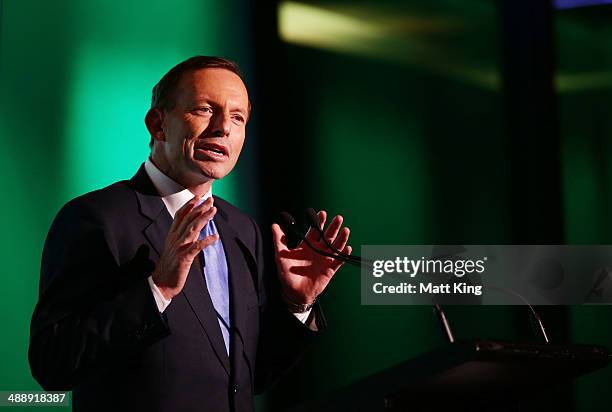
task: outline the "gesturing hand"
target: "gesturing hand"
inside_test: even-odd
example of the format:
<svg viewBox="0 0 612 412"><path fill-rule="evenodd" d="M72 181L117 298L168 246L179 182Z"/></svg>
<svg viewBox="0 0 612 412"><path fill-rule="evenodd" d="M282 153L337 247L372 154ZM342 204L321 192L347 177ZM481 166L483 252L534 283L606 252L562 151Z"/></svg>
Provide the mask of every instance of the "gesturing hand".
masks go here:
<svg viewBox="0 0 612 412"><path fill-rule="evenodd" d="M338 269L342 266L343 262L329 257L323 256L313 251L302 241L295 249L289 249L287 245L285 235L281 228L278 224L273 224L272 229L277 267L283 294L291 301L297 303L312 303L325 288ZM350 231L347 226L341 229L343 218L338 215L333 219L324 233L326 239L337 249L349 255L352 250L351 246L347 246ZM325 244L316 231L311 228L305 236L317 249L333 252ZM318 215L320 227L324 227L327 215L325 211L320 211Z"/></svg>
<svg viewBox="0 0 612 412"><path fill-rule="evenodd" d="M217 209L213 205L213 197L209 198L197 208L196 206L201 197L196 196L177 211L169 232L166 238L164 248L152 276L153 281L167 300L171 299L183 289L189 270L196 256L201 250L218 240L218 235L214 234L198 240L199 235L204 226L214 217Z"/></svg>

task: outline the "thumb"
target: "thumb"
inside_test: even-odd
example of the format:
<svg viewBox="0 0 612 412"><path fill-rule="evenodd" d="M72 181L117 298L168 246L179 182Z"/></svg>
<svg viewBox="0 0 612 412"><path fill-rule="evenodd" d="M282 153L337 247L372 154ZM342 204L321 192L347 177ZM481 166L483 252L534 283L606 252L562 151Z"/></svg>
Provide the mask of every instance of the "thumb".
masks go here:
<svg viewBox="0 0 612 412"><path fill-rule="evenodd" d="M271 227L272 231L274 247L277 252L282 250L286 250L287 249L286 238L284 233L280 226L278 224L274 223Z"/></svg>
<svg viewBox="0 0 612 412"><path fill-rule="evenodd" d="M207 236L193 243L193 245L191 251L194 256L198 254L201 251L215 242L219 239L219 235L217 234L214 234Z"/></svg>

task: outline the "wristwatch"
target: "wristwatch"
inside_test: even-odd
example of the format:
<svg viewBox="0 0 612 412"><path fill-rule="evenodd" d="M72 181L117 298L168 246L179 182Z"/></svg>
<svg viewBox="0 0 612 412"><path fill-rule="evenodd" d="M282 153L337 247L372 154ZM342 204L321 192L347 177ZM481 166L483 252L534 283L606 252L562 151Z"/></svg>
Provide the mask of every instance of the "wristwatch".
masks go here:
<svg viewBox="0 0 612 412"><path fill-rule="evenodd" d="M312 308L315 304L317 300L317 298L314 299L313 302L306 304L295 303L284 294L282 294L282 297L284 301L287 305L289 309L292 313L304 313L312 309Z"/></svg>

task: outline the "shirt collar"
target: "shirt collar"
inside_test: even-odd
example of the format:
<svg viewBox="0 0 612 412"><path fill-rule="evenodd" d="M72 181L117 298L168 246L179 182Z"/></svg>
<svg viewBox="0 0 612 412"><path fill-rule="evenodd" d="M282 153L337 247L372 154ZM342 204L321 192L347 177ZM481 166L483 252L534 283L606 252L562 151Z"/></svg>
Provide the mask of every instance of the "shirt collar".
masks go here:
<svg viewBox="0 0 612 412"><path fill-rule="evenodd" d="M173 218L178 210L190 200L194 197L193 193L166 175L148 158L145 162L144 166L147 174L160 195L168 211ZM202 201L213 195L212 194L212 186L211 189L204 195Z"/></svg>

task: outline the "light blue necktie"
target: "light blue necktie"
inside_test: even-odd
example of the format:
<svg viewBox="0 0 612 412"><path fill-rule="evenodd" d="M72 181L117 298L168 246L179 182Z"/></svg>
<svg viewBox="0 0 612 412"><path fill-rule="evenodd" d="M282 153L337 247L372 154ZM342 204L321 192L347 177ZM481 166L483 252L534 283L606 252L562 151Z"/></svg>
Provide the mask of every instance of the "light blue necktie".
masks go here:
<svg viewBox="0 0 612 412"><path fill-rule="evenodd" d="M218 240L203 250L203 272L205 277L206 283L217 317L221 330L228 355L229 353L230 336L229 333L231 322L230 322L229 299L228 270L226 257L221 240ZM204 227L200 233L199 239L218 233L215 223L212 219Z"/></svg>

